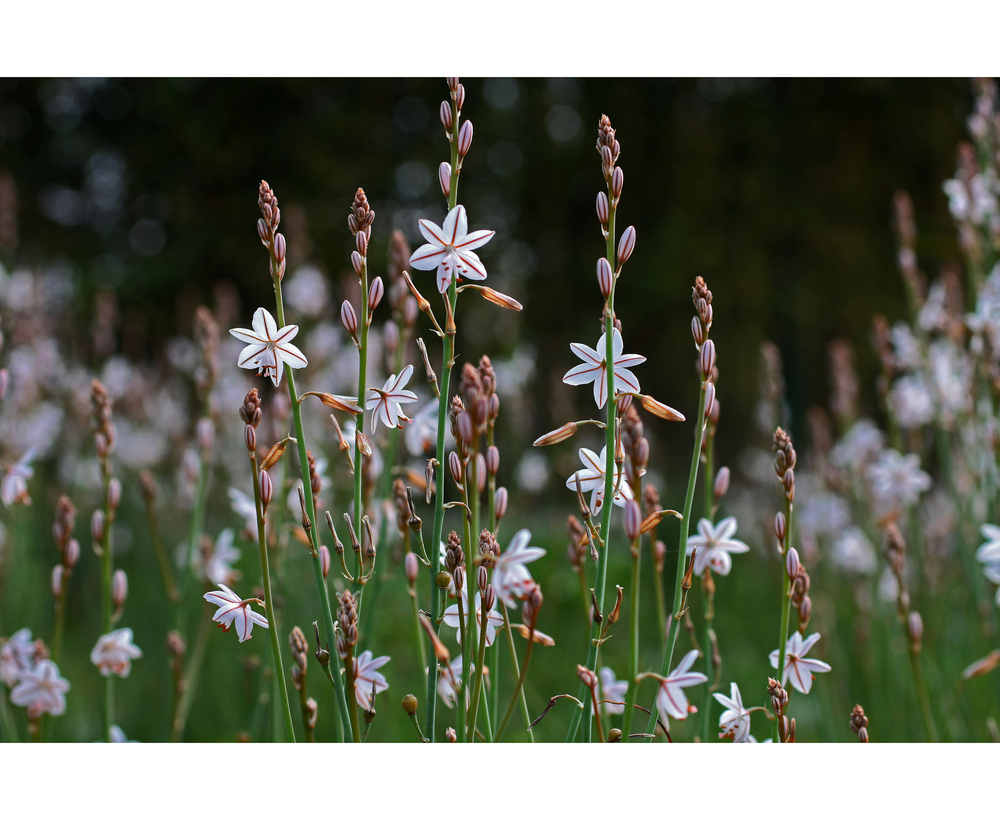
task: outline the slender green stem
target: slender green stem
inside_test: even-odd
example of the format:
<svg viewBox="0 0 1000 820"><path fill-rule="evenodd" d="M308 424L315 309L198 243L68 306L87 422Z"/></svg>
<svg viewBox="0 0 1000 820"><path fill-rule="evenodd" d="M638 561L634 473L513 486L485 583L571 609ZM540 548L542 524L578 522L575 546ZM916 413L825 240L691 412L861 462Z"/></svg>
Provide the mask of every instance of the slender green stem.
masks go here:
<svg viewBox="0 0 1000 820"><path fill-rule="evenodd" d="M102 459L103 490L104 500L103 510L104 518L104 526L101 545L102 553L102 617L103 635L112 632L113 605L112 594L113 563L111 534L114 514L108 501L108 491L111 479L110 456ZM108 675L103 677L103 726L105 742L111 743L111 727L114 722L114 675Z"/></svg>
<svg viewBox="0 0 1000 820"><path fill-rule="evenodd" d="M787 654L787 643L789 628L791 601L791 581L785 568L785 561L782 560L781 570L782 574L782 607L778 649L779 663L777 670L779 680L783 680ZM793 505L790 499L786 496L785 505L785 512L786 526L783 555L787 554L792 545L792 511ZM775 743L779 742L779 728L778 721L775 721L772 730L772 737Z"/></svg>
<svg viewBox="0 0 1000 820"><path fill-rule="evenodd" d="M73 572L64 566L59 597L57 601L56 620L54 630L51 658L58 665L60 661L65 627L66 609L68 593L68 584Z"/></svg>
<svg viewBox="0 0 1000 820"><path fill-rule="evenodd" d="M345 688L347 693L348 707L352 735L355 743L361 743L360 728L358 716L358 709L354 673L354 646L347 645L347 656L344 661L346 676Z"/></svg>
<svg viewBox="0 0 1000 820"><path fill-rule="evenodd" d="M529 636L523 667L521 669L516 687L502 719L498 725L494 738L494 742L499 742L510 720L519 697L523 696L523 687L533 650L534 642L533 635L534 629ZM526 726L530 725L525 705L525 712Z"/></svg>
<svg viewBox="0 0 1000 820"><path fill-rule="evenodd" d="M153 500L148 498L146 504L147 524L153 549L164 584L168 600L176 604L180 599L179 593L171 566L164 547Z"/></svg>
<svg viewBox="0 0 1000 820"><path fill-rule="evenodd" d="M695 419L696 431L682 520L679 529L678 551L672 616L661 666L661 675L666 676L669 672L683 614L683 594L682 583L685 572L687 541L700 460L702 441L706 425L705 412L706 389L708 382L702 379L697 414ZM654 701L651 708L646 734L652 736L656 727L656 706Z"/></svg>
<svg viewBox="0 0 1000 820"><path fill-rule="evenodd" d="M504 620L504 626L507 637L515 677L520 678L521 674L508 613L506 605L501 600L501 609ZM528 711L525 693L522 686L519 696L522 714L525 722L525 727L529 727L531 723L530 715ZM534 743L533 729L526 729L529 741ZM499 691L499 680L495 671L494 676L494 689ZM499 715L499 708L497 704L494 708L494 714ZM495 737L495 742L499 740L499 731Z"/></svg>
<svg viewBox="0 0 1000 820"><path fill-rule="evenodd" d="M260 475L259 466L255 454L251 454L250 458L252 469L254 488L254 496L257 513L257 525L262 577L265 599L265 609L268 620L273 665L277 688L280 696L285 725L285 742L295 742L295 737L287 688L281 656L278 635L278 625L274 613L273 600L267 550L264 513L262 504L259 479Z"/></svg>
<svg viewBox="0 0 1000 820"><path fill-rule="evenodd" d="M485 661L487 631L484 625L480 632L478 652L473 686L471 690L472 694L470 706L470 718L468 722L468 742L474 742L481 694L483 676L482 672Z"/></svg>
<svg viewBox="0 0 1000 820"><path fill-rule="evenodd" d="M703 721L701 742L710 742L712 738L711 724L711 709L713 702L712 693L714 688L713 679L713 671L712 650L714 643L713 623L714 619L714 584L709 575L706 575L706 582L703 586L705 601L704 629L703 636L704 640L705 674L708 679L705 688L702 710L703 716ZM711 573L710 569L706 568L706 573Z"/></svg>
<svg viewBox="0 0 1000 820"><path fill-rule="evenodd" d="M362 255L360 279L361 287L362 311L359 346L358 406L363 408L365 404L367 385L368 333L371 319L368 297L367 255ZM355 439L354 466L354 524L363 542L364 532L362 527L363 499L363 455L360 445L360 438L356 434ZM361 609L363 564L364 543L361 551L357 553L357 566L354 585L357 609ZM364 413L358 419L358 433L363 433Z"/></svg>
<svg viewBox="0 0 1000 820"><path fill-rule="evenodd" d="M631 553L632 564L631 577L630 614L630 642L628 687L622 729L622 740L628 742L630 736L636 698L639 657L639 604L641 557L640 553L641 535L632 540Z"/></svg>
<svg viewBox="0 0 1000 820"><path fill-rule="evenodd" d="M195 553L198 548L198 543L204 528L204 521L207 499L208 480L210 464L202 457L199 466L199 473L191 521L191 525L185 558L185 562L181 572L180 591L181 600L183 600L190 581L191 567ZM179 629L182 608L177 608L178 627Z"/></svg>
<svg viewBox="0 0 1000 820"><path fill-rule="evenodd" d="M914 650L912 644L909 654L918 696L920 703L922 717L929 742L936 743L940 740L931 709L930 701L926 683L924 678L919 651Z"/></svg>
<svg viewBox="0 0 1000 820"><path fill-rule="evenodd" d="M6 742L19 742L19 738L13 716L10 712L6 694L0 688L0 727L4 730L0 740Z"/></svg>
<svg viewBox="0 0 1000 820"><path fill-rule="evenodd" d="M171 742L180 742L183 736L187 718L190 712L196 690L201 667L208 644L209 627L212 622L206 617L201 617L199 621L198 630L193 650L190 654L188 664L181 681L181 693L177 701L175 712L171 725Z"/></svg>
<svg viewBox="0 0 1000 820"><path fill-rule="evenodd" d="M420 656L421 668L425 673L428 668L427 654L423 629L420 622L418 598L417 593L415 588L411 588L410 593L412 609L414 618L416 643L418 647Z"/></svg>

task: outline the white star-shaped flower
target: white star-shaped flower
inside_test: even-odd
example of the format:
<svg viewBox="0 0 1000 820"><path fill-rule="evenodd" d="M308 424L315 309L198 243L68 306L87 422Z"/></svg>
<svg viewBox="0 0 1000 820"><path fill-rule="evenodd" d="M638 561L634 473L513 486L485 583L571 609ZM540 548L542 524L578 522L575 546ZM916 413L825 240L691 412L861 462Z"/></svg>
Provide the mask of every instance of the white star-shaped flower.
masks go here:
<svg viewBox="0 0 1000 820"><path fill-rule="evenodd" d="M5 506L9 507L18 504L31 504L27 486L27 479L33 478L33 469L30 464L36 454L36 448L32 447L24 453L19 461L8 466L0 483L0 498Z"/></svg>
<svg viewBox="0 0 1000 820"><path fill-rule="evenodd" d="M359 656L354 658L354 678L355 692L358 704L363 709L369 709L372 703L373 685L375 695L388 689L388 683L383 674L377 671L390 660L390 656L381 656L374 659L372 651L366 650Z"/></svg>
<svg viewBox="0 0 1000 820"><path fill-rule="evenodd" d="M55 716L64 714L66 706L65 694L70 688L69 682L60 676L58 666L50 659L41 659L32 669L22 671L19 681L10 693L10 701L16 705L26 707L31 717L36 718L46 712Z"/></svg>
<svg viewBox="0 0 1000 820"><path fill-rule="evenodd" d="M788 639L786 646L785 668L782 674L782 686L785 686L790 679L793 687L798 691L804 694L809 694L813 679L813 673L822 673L831 671L831 667L827 663L817 660L804 657L820 638L820 633L814 633L804 640L797 630ZM772 668L778 669L779 664L779 649L770 653L769 657Z"/></svg>
<svg viewBox="0 0 1000 820"><path fill-rule="evenodd" d="M720 693L714 693L713 697L726 708L720 716L719 726L722 731L719 735L720 738L731 738L734 743L750 742L750 732L751 720L749 711L744 706L738 685L734 681L731 685L731 696L727 697Z"/></svg>
<svg viewBox="0 0 1000 820"><path fill-rule="evenodd" d="M496 610L495 606L486 614L486 645L491 646L495 638L497 628L503 625L503 618ZM463 637L459 619L459 611L457 603L446 608L443 615L444 624L456 628L458 644L462 643ZM474 600L477 619L480 628L483 628L483 617L480 593L476 590ZM467 624L469 615L468 596L468 583L464 589L465 603L463 607L463 618Z"/></svg>
<svg viewBox="0 0 1000 820"><path fill-rule="evenodd" d="M142 657L142 652L133 642L133 631L129 628L122 628L101 636L91 653L90 659L99 670L103 676L107 677L113 674L123 678L128 677L131 669L131 660Z"/></svg>
<svg viewBox="0 0 1000 820"><path fill-rule="evenodd" d="M698 535L689 536L687 543L687 554L691 555L694 550L698 550L695 557L694 572L700 575L708 568L720 575L728 575L732 566L731 553L743 553L749 551L749 546L742 541L732 538L737 529L737 519L731 516L714 525L708 519L702 518L698 524Z"/></svg>
<svg viewBox="0 0 1000 820"><path fill-rule="evenodd" d="M244 519L244 530L250 533L256 534L257 520L257 513L254 499L235 487L230 487L228 491L231 509L239 516Z"/></svg>
<svg viewBox="0 0 1000 820"><path fill-rule="evenodd" d="M484 280L487 276L486 269L474 250L486 244L494 235L494 231L480 230L469 233L467 215L464 206L458 205L448 213L442 226L425 219L419 220L419 229L428 244L422 245L411 255L410 265L418 270L437 270L437 286L440 293L445 293L456 276L475 281Z"/></svg>
<svg viewBox="0 0 1000 820"><path fill-rule="evenodd" d="M567 479L566 487L575 492L578 478L581 492L591 492L590 505L591 511L596 517L603 504L605 478L606 446L599 456L589 449L583 447L578 452L584 468L576 472ZM633 493L627 481L621 480L619 466L614 463L613 480L613 487L617 488L613 500L615 506L623 507L626 502L633 499Z"/></svg>
<svg viewBox="0 0 1000 820"><path fill-rule="evenodd" d="M202 566L203 558L200 553L196 553L192 562L192 567L204 577L210 584L217 585L224 583L233 583L241 578L241 573L231 565L240 558L241 551L233 546L234 532L233 528L226 528L219 535L204 567ZM256 509L253 515L256 519Z"/></svg>
<svg viewBox="0 0 1000 820"><path fill-rule="evenodd" d="M411 421L402 411L400 404L418 401L418 396L412 391L403 389L408 382L413 372L413 365L408 365L397 375L391 375L386 381L382 389L374 388L369 388L364 409L372 411L372 430L374 435L380 420L387 428L402 427L401 421Z"/></svg>
<svg viewBox="0 0 1000 820"><path fill-rule="evenodd" d="M708 678L702 673L689 671L699 654L698 650L692 649L684 657L673 671L661 683L657 697L657 705L659 713L665 724L668 716L680 720L685 720L691 709L683 689L692 686L707 682Z"/></svg>
<svg viewBox="0 0 1000 820"><path fill-rule="evenodd" d="M218 584L222 592L211 591L204 594L204 599L213 605L219 608L211 620L218 622L223 631L228 631L235 626L240 643L251 637L253 625L256 623L265 628L269 626L266 618L253 610L251 604L255 602L263 606L263 602L256 598L242 599L232 590L223 584Z"/></svg>
<svg viewBox="0 0 1000 820"><path fill-rule="evenodd" d="M602 334L597 344L596 350L579 343L571 343L571 350L584 362L569 370L563 377L563 382L572 385L582 385L593 382L595 402L599 408L604 407L608 397L606 359L606 334ZM623 342L621 334L617 328L613 328L612 344L615 388L615 394L625 391L637 394L640 390L639 380L627 369L647 361L644 356L633 354L623 354Z"/></svg>
<svg viewBox="0 0 1000 820"><path fill-rule="evenodd" d="M526 529L522 529L515 534L508 547L496 560L492 573L491 580L498 597L509 607L515 607L515 600L524 597L526 584L532 580L530 572L524 565L545 555L547 551L538 547L528 546L532 534Z"/></svg>
<svg viewBox="0 0 1000 820"><path fill-rule="evenodd" d="M258 368L258 375L263 374L269 376L276 387L280 384L284 364L297 369L305 366L308 362L304 355L291 341L299 330L298 325L287 325L279 329L274 318L264 307L256 309L252 322L252 330L243 328L230 329L230 334L248 344L238 357L238 366L249 369Z"/></svg>
<svg viewBox="0 0 1000 820"><path fill-rule="evenodd" d="M628 682L624 680L618 680L613 670L609 667L602 667L599 672L601 699L605 701L624 701L628 690ZM605 702L603 706L609 715L624 714L625 703L615 703Z"/></svg>
<svg viewBox="0 0 1000 820"><path fill-rule="evenodd" d="M11 637L0 644L0 679L7 687L13 687L20 678L22 672L28 670L33 666L36 652L36 646L29 629L23 628L14 633Z"/></svg>

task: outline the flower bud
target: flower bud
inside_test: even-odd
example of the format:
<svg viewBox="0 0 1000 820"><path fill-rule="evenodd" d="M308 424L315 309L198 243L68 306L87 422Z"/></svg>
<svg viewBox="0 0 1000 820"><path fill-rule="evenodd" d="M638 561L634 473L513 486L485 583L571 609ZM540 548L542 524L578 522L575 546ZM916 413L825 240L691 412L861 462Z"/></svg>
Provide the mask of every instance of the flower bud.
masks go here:
<svg viewBox="0 0 1000 820"><path fill-rule="evenodd" d="M620 167L616 167L613 173L611 183L612 196L616 204L620 198L622 191L624 181L623 176L623 172Z"/></svg>
<svg viewBox="0 0 1000 820"><path fill-rule="evenodd" d="M456 92L456 107L460 112L464 104L465 98L465 92L464 85L458 84Z"/></svg>
<svg viewBox="0 0 1000 820"><path fill-rule="evenodd" d="M64 569L63 564L58 564L53 567L51 575L51 589L54 598L59 599L62 593L62 585Z"/></svg>
<svg viewBox="0 0 1000 820"><path fill-rule="evenodd" d="M265 512L273 497L273 484L271 478L266 470L262 470L259 476L259 480L261 503Z"/></svg>
<svg viewBox="0 0 1000 820"><path fill-rule="evenodd" d="M409 551L406 555L404 562L405 575L410 586L414 585L417 579L419 571L419 562L416 555Z"/></svg>
<svg viewBox="0 0 1000 820"><path fill-rule="evenodd" d="M715 499L719 500L725 496L730 484L730 471L728 467L724 466L719 469L715 479L713 491Z"/></svg>
<svg viewBox="0 0 1000 820"><path fill-rule="evenodd" d="M363 269L364 261L360 253L352 250L351 257L352 266L360 279Z"/></svg>
<svg viewBox="0 0 1000 820"><path fill-rule="evenodd" d="M450 134L453 127L453 121L452 108L450 103L447 99L441 102L439 113L441 122L445 130Z"/></svg>
<svg viewBox="0 0 1000 820"><path fill-rule="evenodd" d="M460 595L464 588L465 578L465 568L462 566L457 566L454 570L452 574L456 590Z"/></svg>
<svg viewBox="0 0 1000 820"><path fill-rule="evenodd" d="M623 520L626 537L631 541L638 538L642 520L642 514L638 503L634 500L630 500L625 504L624 511Z"/></svg>
<svg viewBox="0 0 1000 820"><path fill-rule="evenodd" d="M508 493L506 487L501 487L496 490L494 497L494 511L498 522L502 519L506 512L508 503Z"/></svg>
<svg viewBox="0 0 1000 820"><path fill-rule="evenodd" d="M597 263L597 279L600 290L605 299L609 298L611 294L614 282L614 275L610 264L605 257L601 257Z"/></svg>
<svg viewBox="0 0 1000 820"><path fill-rule="evenodd" d="M910 638L913 644L914 651L920 651L922 645L923 629L923 624L922 619L918 611L914 610L909 613L908 620L908 630Z"/></svg>
<svg viewBox="0 0 1000 820"><path fill-rule="evenodd" d="M573 436L578 429L577 422L568 422L560 427L541 436L533 442L533 446L540 447L555 444L568 439Z"/></svg>
<svg viewBox="0 0 1000 820"><path fill-rule="evenodd" d="M480 565L477 570L477 586L481 594L485 593L488 583L488 571L485 566Z"/></svg>
<svg viewBox="0 0 1000 820"><path fill-rule="evenodd" d="M111 588L112 600L116 610L121 610L127 598L128 586L127 576L124 570L116 569L113 574Z"/></svg>
<svg viewBox="0 0 1000 820"><path fill-rule="evenodd" d="M445 734L446 740L450 743L455 743L457 740L457 735L456 730L452 727L448 727Z"/></svg>
<svg viewBox="0 0 1000 820"><path fill-rule="evenodd" d="M774 523L774 528L775 534L779 542L784 542L786 535L786 521L785 516L782 512L778 512L775 516Z"/></svg>
<svg viewBox="0 0 1000 820"><path fill-rule="evenodd" d="M442 192L445 197L450 197L450 193L452 174L452 168L449 162L443 162L439 165L438 174L439 182Z"/></svg>
<svg viewBox="0 0 1000 820"><path fill-rule="evenodd" d="M710 415L714 406L715 402L716 389L714 383L708 382L705 388L705 414L706 418Z"/></svg>
<svg viewBox="0 0 1000 820"><path fill-rule="evenodd" d="M792 547L788 549L785 558L785 568L787 577L790 581L794 581L798 574L800 566L799 556L796 548Z"/></svg>
<svg viewBox="0 0 1000 820"><path fill-rule="evenodd" d="M462 411L458 416L456 422L456 430L458 434L458 438L464 443L468 444L472 442L473 434L473 426L471 417L467 411Z"/></svg>
<svg viewBox="0 0 1000 820"><path fill-rule="evenodd" d="M705 339L703 326L699 318L696 316L691 319L691 325L692 335L696 346L700 351Z"/></svg>
<svg viewBox="0 0 1000 820"><path fill-rule="evenodd" d="M359 230L355 236L356 242L356 246L357 252L363 257L367 255L368 233L364 230Z"/></svg>
<svg viewBox="0 0 1000 820"><path fill-rule="evenodd" d="M319 553L322 573L324 578L326 578L330 572L332 560L331 554L329 548L325 545L321 545L319 549Z"/></svg>
<svg viewBox="0 0 1000 820"><path fill-rule="evenodd" d="M116 478L113 478L109 481L106 498L108 507L111 512L116 511L121 502L122 490L122 486L120 480Z"/></svg>
<svg viewBox="0 0 1000 820"><path fill-rule="evenodd" d="M263 218L258 218L257 224L259 236L264 244L267 244L269 235L269 230L266 223Z"/></svg>
<svg viewBox="0 0 1000 820"><path fill-rule="evenodd" d="M489 474L495 476L499 469L500 458L498 449L495 445L491 445L487 451L485 462L486 469Z"/></svg>
<svg viewBox="0 0 1000 820"><path fill-rule="evenodd" d="M487 474L487 470L485 458L482 453L476 453L476 474L478 490L481 494L485 490Z"/></svg>
<svg viewBox="0 0 1000 820"><path fill-rule="evenodd" d="M812 604L811 599L808 595L803 598L798 608L799 628L801 630L805 630L810 620L812 609Z"/></svg>
<svg viewBox="0 0 1000 820"><path fill-rule="evenodd" d="M458 145L458 151L459 157L464 157L470 149L473 137L473 126L471 121L467 120L462 124L459 132Z"/></svg>
<svg viewBox="0 0 1000 820"><path fill-rule="evenodd" d="M280 264L284 262L286 255L286 240L282 233L275 234L273 249L274 255Z"/></svg>
<svg viewBox="0 0 1000 820"><path fill-rule="evenodd" d="M198 420L196 427L196 435L199 447L203 453L208 453L212 448L214 444L214 426L210 418L203 417Z"/></svg>
<svg viewBox="0 0 1000 820"><path fill-rule="evenodd" d="M602 228L607 228L610 215L609 210L609 202L606 194L602 191L597 194L596 209L597 215Z"/></svg>
<svg viewBox="0 0 1000 820"><path fill-rule="evenodd" d="M452 451L449 455L449 467L453 480L456 485L460 487L464 485L463 469L460 457L456 451Z"/></svg>
<svg viewBox="0 0 1000 820"><path fill-rule="evenodd" d="M701 348L700 361L701 372L703 379L709 379L714 369L716 361L716 354L714 341L710 339L705 341Z"/></svg>
<svg viewBox="0 0 1000 820"><path fill-rule="evenodd" d="M105 516L103 510L99 509L94 511L91 520L91 532L92 538L96 547L100 547L103 542L105 529Z"/></svg>
<svg viewBox="0 0 1000 820"><path fill-rule="evenodd" d="M357 316L355 310L349 300L345 300L342 304L341 311L341 318L343 325L347 331L352 337L356 337L358 327Z"/></svg>
<svg viewBox="0 0 1000 820"><path fill-rule="evenodd" d="M67 544L64 550L63 557L63 564L70 570L75 567L79 560L81 550L79 542L75 539L71 539Z"/></svg>
<svg viewBox="0 0 1000 820"><path fill-rule="evenodd" d="M384 285L381 276L376 276L369 285L368 295L369 311L373 311L378 305L382 299L384 294Z"/></svg>
<svg viewBox="0 0 1000 820"><path fill-rule="evenodd" d="M407 694L402 700L402 706L407 715L411 716L415 715L419 707L418 699L412 694Z"/></svg>
<svg viewBox="0 0 1000 820"><path fill-rule="evenodd" d="M9 372L5 367L0 370L0 401L2 401L5 396L10 384L10 376Z"/></svg>
<svg viewBox="0 0 1000 820"><path fill-rule="evenodd" d="M256 435L254 427L249 424L245 426L244 433L244 442L248 452L248 454L254 454L256 450Z"/></svg>
<svg viewBox="0 0 1000 820"><path fill-rule="evenodd" d="M488 613L494 609L496 602L496 593L492 584L488 584L482 594L482 608L484 612Z"/></svg>
<svg viewBox="0 0 1000 820"><path fill-rule="evenodd" d="M631 255L634 250L636 241L636 232L633 226L629 226L623 233L620 239L618 247L617 256L619 266L623 265Z"/></svg>
<svg viewBox="0 0 1000 820"><path fill-rule="evenodd" d="M606 176L610 175L614 162L613 154L608 146L603 145L600 150L602 161L602 165Z"/></svg>

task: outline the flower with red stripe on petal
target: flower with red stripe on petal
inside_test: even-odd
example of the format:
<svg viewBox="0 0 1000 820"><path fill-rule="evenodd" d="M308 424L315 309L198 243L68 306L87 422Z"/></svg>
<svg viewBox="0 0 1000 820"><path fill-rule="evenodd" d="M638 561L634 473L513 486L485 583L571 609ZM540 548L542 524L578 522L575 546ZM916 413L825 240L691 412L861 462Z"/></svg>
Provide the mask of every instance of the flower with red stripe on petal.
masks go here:
<svg viewBox="0 0 1000 820"><path fill-rule="evenodd" d="M425 219L418 220L420 232L427 241L412 254L409 261L412 268L437 271L437 286L440 293L445 293L452 282L460 278L476 281L484 280L487 276L486 268L474 251L491 240L496 232L489 230L468 231L468 222L465 207L459 204L449 212L441 226Z"/></svg>
<svg viewBox="0 0 1000 820"><path fill-rule="evenodd" d="M563 382L575 386L594 382L594 397L598 407L603 408L607 400L606 334L602 334L597 344L596 350L580 343L571 343L571 350L584 362L569 370L563 377ZM623 353L623 342L621 334L617 328L613 328L612 346L615 384L615 393L623 392L640 393L639 380L627 369L647 361L644 356Z"/></svg>
<svg viewBox="0 0 1000 820"><path fill-rule="evenodd" d="M786 645L785 666L782 676L782 686L786 685L789 680L795 689L804 694L809 694L814 676L813 673L822 673L831 671L830 665L825 662L805 657L811 649L821 637L820 633L814 633L807 638L803 638L799 632L794 632L789 638ZM769 659L772 667L777 669L779 665L778 652L777 648L770 653Z"/></svg>
<svg viewBox="0 0 1000 820"><path fill-rule="evenodd" d="M259 374L268 375L276 387L280 384L284 365L297 369L305 366L308 362L301 350L291 343L299 329L297 325L286 325L279 329L273 316L264 308L257 308L252 321L252 329L238 328L230 330L231 335L247 343L238 360L238 367L250 369L257 368Z"/></svg>
<svg viewBox="0 0 1000 820"><path fill-rule="evenodd" d="M403 389L408 382L414 370L413 365L408 365L397 375L391 375L386 381L382 389L369 388L369 394L365 403L365 408L372 411L372 432L376 432L379 421L390 429L402 426L401 421L408 422L412 421L402 412L400 405L417 401L419 397L412 391Z"/></svg>
<svg viewBox="0 0 1000 820"><path fill-rule="evenodd" d="M255 623L265 628L269 626L267 619L262 615L252 610L251 604L255 602L262 606L264 602L258 598L242 599L232 590L223 584L219 584L220 592L211 591L204 594L204 599L213 605L219 607L212 620L218 623L223 630L228 631L235 627L240 643L251 637L252 629Z"/></svg>
<svg viewBox="0 0 1000 820"><path fill-rule="evenodd" d="M698 650L693 649L685 655L678 665L661 683L657 698L657 707L661 718L666 724L669 717L679 720L684 720L693 709L690 705L683 689L692 686L707 682L708 678L705 674L698 672L691 672L690 669L699 654Z"/></svg>

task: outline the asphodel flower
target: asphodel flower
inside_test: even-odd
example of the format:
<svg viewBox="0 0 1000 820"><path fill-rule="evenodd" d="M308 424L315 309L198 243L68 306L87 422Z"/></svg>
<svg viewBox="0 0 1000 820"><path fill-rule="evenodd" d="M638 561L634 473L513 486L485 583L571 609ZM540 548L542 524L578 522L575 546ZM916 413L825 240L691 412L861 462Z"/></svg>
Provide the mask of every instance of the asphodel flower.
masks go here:
<svg viewBox="0 0 1000 820"><path fill-rule="evenodd" d="M238 359L238 366L249 369L258 368L258 375L268 375L276 387L280 384L284 365L297 369L305 366L308 362L301 350L291 343L299 329L297 325L287 325L279 329L274 318L264 307L256 309L252 322L252 329L238 328L229 330L231 334L247 344Z"/></svg>

